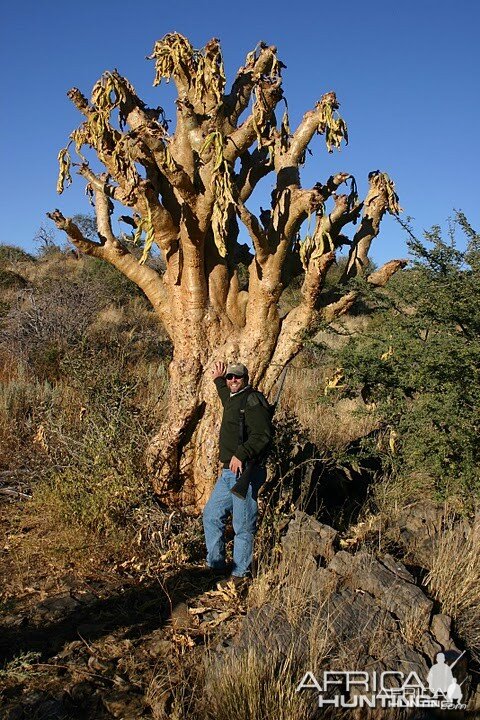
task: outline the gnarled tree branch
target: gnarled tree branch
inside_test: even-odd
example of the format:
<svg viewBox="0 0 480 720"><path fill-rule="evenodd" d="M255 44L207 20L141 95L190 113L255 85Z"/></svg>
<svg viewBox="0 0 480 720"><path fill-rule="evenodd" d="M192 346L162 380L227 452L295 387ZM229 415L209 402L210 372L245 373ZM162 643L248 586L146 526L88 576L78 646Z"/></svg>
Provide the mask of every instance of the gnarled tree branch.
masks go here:
<svg viewBox="0 0 480 720"><path fill-rule="evenodd" d="M163 281L158 272L145 265L141 265L137 259L123 246L118 247L113 243L108 241L96 243L86 238L71 218L65 218L60 211L57 209L46 215L54 221L58 229L64 231L72 244L85 254L95 257L110 263L131 280L143 291L162 320L168 333L172 334L172 327L168 310L168 299ZM99 216L104 220L101 216L106 212L100 200ZM100 198L99 192L96 199Z"/></svg>
<svg viewBox="0 0 480 720"><path fill-rule="evenodd" d="M257 138L258 134L258 121L256 118L256 103L254 106L251 115L243 122L241 126L234 130L227 138L225 153L225 158L232 164L252 145ZM280 77L276 80L260 79L257 84L262 93L265 107L265 113L268 117L273 111L283 95Z"/></svg>
<svg viewBox="0 0 480 720"><path fill-rule="evenodd" d="M249 103L253 88L260 77L269 74L276 61L276 46L269 47L261 42L259 55L255 60L255 55L242 67L239 70L230 92L225 98L224 103L225 124L224 131L228 133L233 131L237 125L238 119Z"/></svg>
<svg viewBox="0 0 480 720"><path fill-rule="evenodd" d="M378 234L382 218L387 211L394 215L399 213L398 198L394 190L394 184L385 173L376 171L369 174L370 187L363 204L364 210L360 226L354 237L347 265L342 279L343 283L354 276L364 274L368 265L368 254L372 241Z"/></svg>
<svg viewBox="0 0 480 720"><path fill-rule="evenodd" d="M237 209L238 215L247 229L254 246L257 262L261 265L264 263L269 254L269 245L267 235L260 225L257 218L248 210L241 200L237 200Z"/></svg>
<svg viewBox="0 0 480 720"><path fill-rule="evenodd" d="M331 116L334 111L338 109L339 105L336 96L334 92L328 92L322 96L321 100L317 104L314 110L307 111L304 115L302 120L292 137L289 150L285 154L282 160L282 166L298 166L315 132L324 133L329 130L329 122L325 119Z"/></svg>

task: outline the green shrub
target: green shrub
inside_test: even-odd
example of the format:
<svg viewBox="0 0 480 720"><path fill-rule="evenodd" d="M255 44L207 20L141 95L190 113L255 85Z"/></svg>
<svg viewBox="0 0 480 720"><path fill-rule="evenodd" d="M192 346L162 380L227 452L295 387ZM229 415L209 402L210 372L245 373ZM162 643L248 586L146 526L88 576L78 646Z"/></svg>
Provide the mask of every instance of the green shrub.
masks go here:
<svg viewBox="0 0 480 720"><path fill-rule="evenodd" d="M0 268L0 290L9 289L7 288L22 289L28 285L28 281L21 275L13 271Z"/></svg>
<svg viewBox="0 0 480 720"><path fill-rule="evenodd" d="M113 266L99 259L90 257L84 257L78 280L78 282L86 286L94 284L108 288L108 297L110 302L115 302L119 304L124 304L134 297L140 296L144 297L142 292L135 283L130 280Z"/></svg>
<svg viewBox="0 0 480 720"><path fill-rule="evenodd" d="M440 228L436 226L425 235L426 244L412 237L409 244L414 259L411 268L396 276L383 295L366 332L353 336L348 344L336 354L335 363L343 368L343 394L361 394L375 411L384 433L370 436L364 443L367 449L380 457L385 471L406 477L425 478L425 488L433 484L438 498L456 495L466 501L480 494L480 446L478 442L480 395L480 238L469 225L464 216L458 213L449 228L448 241L443 240ZM460 229L468 240L464 250L459 249L455 238Z"/></svg>

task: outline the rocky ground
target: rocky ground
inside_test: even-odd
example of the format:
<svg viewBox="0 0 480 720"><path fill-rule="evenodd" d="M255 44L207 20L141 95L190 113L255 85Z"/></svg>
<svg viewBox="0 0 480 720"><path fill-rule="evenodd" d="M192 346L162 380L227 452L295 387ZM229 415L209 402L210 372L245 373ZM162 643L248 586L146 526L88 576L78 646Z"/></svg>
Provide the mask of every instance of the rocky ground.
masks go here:
<svg viewBox="0 0 480 720"><path fill-rule="evenodd" d="M316 618L317 635L313 642L323 646L323 669L342 662L379 671L403 665L425 677L437 652L444 652L450 662L461 656L462 649L453 638L450 618L442 614L420 587L417 577L392 555L350 546L335 530L297 511L282 540L282 562L287 563L303 557L309 584L301 590L314 600L296 614L278 605L283 593L270 578L262 597L253 590L218 589L216 582L201 565L167 566L155 577L143 577L128 564L107 565L87 574L76 567L58 569L31 562L27 586L12 588L16 545L22 540L8 533L8 505L2 511L6 540L2 554L3 591L0 648L1 717L7 720L67 720L74 719L190 717L184 707L195 700L195 679L186 677L187 668L203 662L206 651L218 657L220 663L253 649L268 661L289 656L305 668L312 647L312 616ZM467 714L449 711L448 717L480 717L475 679L465 653L458 662L458 674L471 709ZM409 717L439 717L420 713ZM23 528L25 537L35 529Z"/></svg>

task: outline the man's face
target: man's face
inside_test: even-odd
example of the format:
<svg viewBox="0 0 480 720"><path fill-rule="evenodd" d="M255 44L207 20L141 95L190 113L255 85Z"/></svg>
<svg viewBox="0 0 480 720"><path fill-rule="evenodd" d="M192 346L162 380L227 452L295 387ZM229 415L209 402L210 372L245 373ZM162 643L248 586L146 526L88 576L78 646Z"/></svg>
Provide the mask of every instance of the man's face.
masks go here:
<svg viewBox="0 0 480 720"><path fill-rule="evenodd" d="M235 375L230 373L226 375L226 380L227 386L230 392L234 393L238 392L246 386L246 376L241 376Z"/></svg>

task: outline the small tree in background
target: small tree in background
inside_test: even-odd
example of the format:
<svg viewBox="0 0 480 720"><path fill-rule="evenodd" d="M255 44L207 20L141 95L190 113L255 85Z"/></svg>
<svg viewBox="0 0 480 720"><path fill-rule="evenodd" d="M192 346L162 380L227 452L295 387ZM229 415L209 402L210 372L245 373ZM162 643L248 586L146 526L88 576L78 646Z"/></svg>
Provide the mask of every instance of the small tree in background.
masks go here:
<svg viewBox="0 0 480 720"><path fill-rule="evenodd" d="M379 454L386 471L394 469L414 494L433 492L439 498L456 496L468 504L480 496L480 445L478 441L480 426L480 239L461 212L450 225L447 240L443 240L440 226L425 233L425 244L411 236L409 244L414 260L412 268L397 276L389 286L383 309L374 314L367 331L354 337L336 357L343 370L344 392L362 392L373 406L381 424L387 429L387 441L380 448L374 436L370 450ZM468 241L462 251L455 239L460 229Z"/></svg>
<svg viewBox="0 0 480 720"><path fill-rule="evenodd" d="M67 94L85 119L81 126L72 132L69 145L59 153L60 171L58 191L71 181L70 147L73 143L80 160L78 171L85 181L95 207L98 241L86 236L79 226L56 210L49 215L81 251L110 263L141 287L170 336L175 351L169 370L169 409L165 421L149 447L148 460L157 493L169 495L182 491L182 502L201 506L216 474L218 411L209 371L215 361L238 358L249 367L252 381L269 395L283 367L301 350L304 340L320 321L329 323L350 310L358 294L347 285L354 276L368 273L368 252L385 212L399 213L393 182L379 170L369 174L369 189L363 202L358 200L354 178L344 171L309 189L301 188L300 173L309 143L317 132L324 136L329 153L347 139L347 126L338 114L339 104L334 92L326 92L292 132L286 108L280 121L275 111L283 99L280 62L275 47L260 43L239 70L231 88L227 91L219 41L213 38L202 50L195 50L186 38L175 32L158 40L150 57L155 63L155 85L173 78L178 94L175 132L170 132L162 108L151 109L138 97L130 82L116 71L104 73L93 89L90 101L75 87ZM132 216L122 216L135 229L134 242L144 248L141 256L126 242L118 239L112 231L111 218L115 202L133 210ZM256 216L246 205L258 183L270 173L275 177L270 207ZM282 317L277 306L284 288L301 273L302 279L299 304ZM345 272L334 287L324 287L338 247L351 245ZM383 286L404 261L394 260L367 277L373 286ZM146 260L153 245L162 253L165 273L151 268ZM95 172L82 153L84 145L93 149L105 172ZM239 243L239 222L247 229L252 249ZM311 215L313 231L305 237L298 236L302 224ZM346 226L359 220L358 227L350 239L343 233ZM241 282L241 268L248 267L246 282ZM349 182L350 190L341 195L338 188Z"/></svg>

